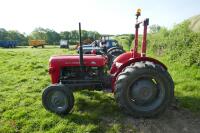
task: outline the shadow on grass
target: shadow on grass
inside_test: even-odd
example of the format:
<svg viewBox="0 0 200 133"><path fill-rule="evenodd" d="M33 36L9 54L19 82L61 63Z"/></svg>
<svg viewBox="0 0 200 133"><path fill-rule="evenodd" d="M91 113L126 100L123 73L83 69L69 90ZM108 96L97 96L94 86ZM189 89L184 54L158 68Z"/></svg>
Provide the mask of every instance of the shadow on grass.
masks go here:
<svg viewBox="0 0 200 133"><path fill-rule="evenodd" d="M77 109L80 111L85 111L91 113L103 115L113 115L120 112L115 100L114 97L110 96L103 92L87 91L81 91L80 94L85 96L89 98L86 98L78 97L76 100Z"/></svg>
<svg viewBox="0 0 200 133"><path fill-rule="evenodd" d="M175 86L181 84L185 82L183 81L174 81L174 84Z"/></svg>
<svg viewBox="0 0 200 133"><path fill-rule="evenodd" d="M178 99L180 103L181 106L185 108L187 108L196 113L200 114L199 109L200 111L200 97L192 96L181 96L179 97L178 98Z"/></svg>
<svg viewBox="0 0 200 133"><path fill-rule="evenodd" d="M95 128L91 130L93 131L91 132L105 132L111 128L113 124L121 122L120 121L120 119L122 115L122 113L119 109L113 97L106 94L106 93L94 91L81 91L77 93L81 95L76 97L75 98L75 104L73 112L70 114L61 118L66 119L67 119L71 122L75 123L79 125L87 125L91 124L95 125Z"/></svg>
<svg viewBox="0 0 200 133"><path fill-rule="evenodd" d="M200 81L200 77L196 77L195 79L199 81Z"/></svg>

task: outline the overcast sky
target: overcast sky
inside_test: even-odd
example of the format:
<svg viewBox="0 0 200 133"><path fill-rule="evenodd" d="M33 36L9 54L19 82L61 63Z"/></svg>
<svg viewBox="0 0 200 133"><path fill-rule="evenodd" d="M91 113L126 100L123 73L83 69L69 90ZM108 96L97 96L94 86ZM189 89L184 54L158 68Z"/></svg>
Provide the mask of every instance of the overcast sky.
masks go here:
<svg viewBox="0 0 200 133"><path fill-rule="evenodd" d="M78 29L78 22L80 21L82 24L82 28L88 30L97 31L104 34L112 34L133 33L134 29L135 16L135 12L138 7L142 9L142 18L149 17L150 19L150 24L158 24L170 28L176 23L178 23L190 17L195 15L200 14L200 0L0 0L0 28L4 28L8 30L17 30L23 32L30 33L34 28L39 27L48 28L53 29L58 32L62 31Z"/></svg>

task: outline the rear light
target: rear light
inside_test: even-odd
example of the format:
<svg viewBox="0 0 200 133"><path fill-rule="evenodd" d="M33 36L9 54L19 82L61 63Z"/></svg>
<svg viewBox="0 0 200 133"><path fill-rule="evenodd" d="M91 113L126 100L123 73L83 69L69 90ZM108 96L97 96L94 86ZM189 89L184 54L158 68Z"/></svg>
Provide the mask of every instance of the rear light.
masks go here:
<svg viewBox="0 0 200 133"><path fill-rule="evenodd" d="M55 70L53 67L50 67L49 70L49 74L53 74Z"/></svg>
<svg viewBox="0 0 200 133"><path fill-rule="evenodd" d="M94 48L92 51L91 49L91 54L96 54L97 52Z"/></svg>

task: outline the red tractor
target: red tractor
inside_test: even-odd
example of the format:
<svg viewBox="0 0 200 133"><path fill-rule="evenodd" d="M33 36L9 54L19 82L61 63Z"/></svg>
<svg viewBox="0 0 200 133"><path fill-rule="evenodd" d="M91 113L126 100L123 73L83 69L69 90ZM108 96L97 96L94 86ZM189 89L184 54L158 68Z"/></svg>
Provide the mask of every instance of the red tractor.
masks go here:
<svg viewBox="0 0 200 133"><path fill-rule="evenodd" d="M45 89L42 95L42 102L44 107L48 110L55 113L60 115L69 113L73 107L74 101L73 91L91 88L106 89L111 88L112 91L120 108L125 112L135 117L153 117L163 112L168 106L171 102L174 96L174 85L173 81L164 64L154 58L146 57L146 47L147 31L147 27L149 23L149 19L145 19L143 22L138 22L138 18L140 15L140 10L138 10L136 14L135 34L134 47L131 51L120 55L114 60L111 68L109 74L107 72L107 67L108 59L106 55L101 55L91 54L83 55L81 39L81 26L79 22L80 44L80 50L79 55L67 55L53 56L50 58L49 69L49 73L51 77L51 82L52 84ZM144 28L143 35L143 39L141 49L141 53L138 52L138 32L140 24L143 24Z"/></svg>

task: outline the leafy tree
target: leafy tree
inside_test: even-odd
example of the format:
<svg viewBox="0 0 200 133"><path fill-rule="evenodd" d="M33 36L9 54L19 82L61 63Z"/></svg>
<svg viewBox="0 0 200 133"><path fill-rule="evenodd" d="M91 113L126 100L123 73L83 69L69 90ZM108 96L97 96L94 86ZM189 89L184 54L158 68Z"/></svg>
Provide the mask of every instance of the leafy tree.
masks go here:
<svg viewBox="0 0 200 133"><path fill-rule="evenodd" d="M25 35L18 32L19 31L10 30L12 31L8 31L8 37L9 35L8 39L9 38L8 40L14 40L18 41L19 45L26 45L27 43L27 37L25 37Z"/></svg>
<svg viewBox="0 0 200 133"><path fill-rule="evenodd" d="M44 40L49 44L58 44L60 39L60 37L59 33L58 33L55 31L50 29L46 29L39 27L40 28L36 28L33 32L32 31L29 37L29 39L39 39Z"/></svg>
<svg viewBox="0 0 200 133"><path fill-rule="evenodd" d="M77 43L79 40L79 32L76 30L70 31L66 31L59 33L51 29L45 29L41 27L37 27L39 28L35 28L27 37L26 35L14 30L8 31L4 30L6 29L0 28L0 40L16 40L18 41L20 45L26 45L28 44L28 40L38 39L40 40L44 40L49 44L59 44L60 39L63 39L68 40L69 44L77 44ZM92 41L100 38L100 34L99 33L94 31L90 31L82 30L82 39L83 41L87 39L92 40Z"/></svg>
<svg viewBox="0 0 200 133"><path fill-rule="evenodd" d="M79 32L76 30L72 30L74 31L64 31L60 33L61 40L62 39L68 40L69 43L73 45L73 44L77 44L77 43L79 40ZM82 39L83 41L87 39L94 41L95 40L100 38L100 34L98 32L90 31L83 30L81 31L82 33Z"/></svg>
<svg viewBox="0 0 200 133"><path fill-rule="evenodd" d="M150 45L149 45L151 50L157 54L165 54L169 55L170 59L173 61L180 61L187 66L195 65L200 66L200 33L196 33L192 31L191 31L189 27L190 23L189 21L186 21L182 23L174 26L175 27L171 30L167 30L166 28L162 27L160 29L157 33L151 33L149 36L148 41Z"/></svg>
<svg viewBox="0 0 200 133"><path fill-rule="evenodd" d="M162 27L156 24L152 25L148 28L150 28L150 32L152 33L156 33L160 31L161 28Z"/></svg>
<svg viewBox="0 0 200 133"><path fill-rule="evenodd" d="M40 28L35 28L31 33L29 36L29 39L36 39L47 40L46 31L44 28L38 27Z"/></svg>
<svg viewBox="0 0 200 133"><path fill-rule="evenodd" d="M69 31L65 31L60 33L60 38L62 39L69 40L71 38L70 33Z"/></svg>
<svg viewBox="0 0 200 133"><path fill-rule="evenodd" d="M0 40L7 40L8 38L8 33L4 28L0 28Z"/></svg>
<svg viewBox="0 0 200 133"><path fill-rule="evenodd" d="M46 34L47 40L46 40L48 44L59 44L60 38L60 34L53 30L47 29L46 30Z"/></svg>
<svg viewBox="0 0 200 133"><path fill-rule="evenodd" d="M19 45L26 45L27 43L27 37L23 34L22 34L17 31L11 30L12 31L8 31L4 30L6 29L0 28L0 40L7 41L17 41Z"/></svg>

